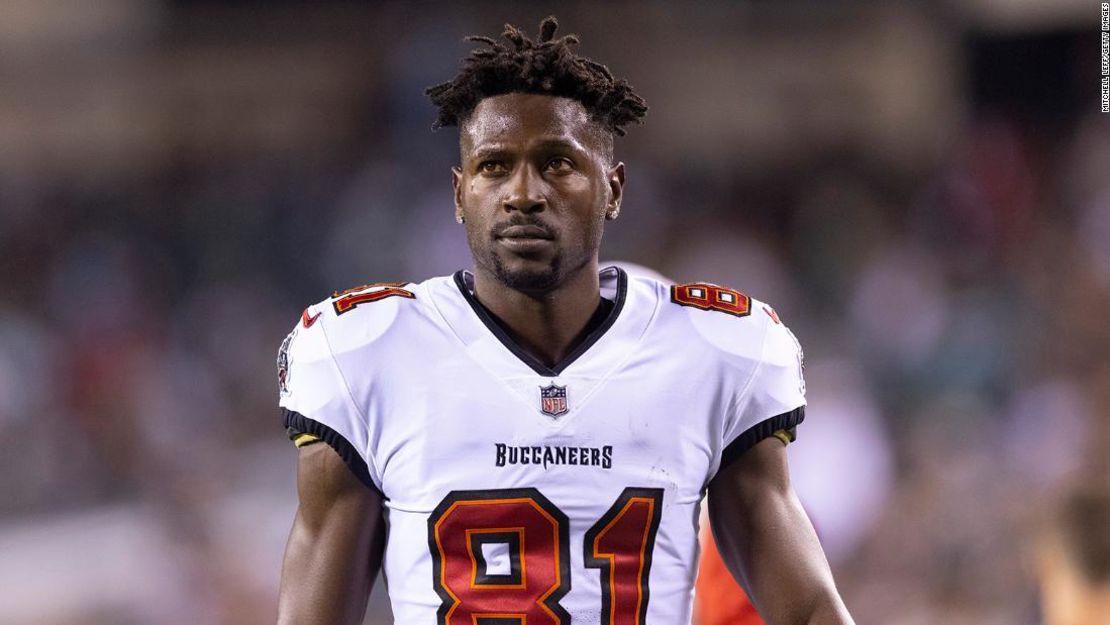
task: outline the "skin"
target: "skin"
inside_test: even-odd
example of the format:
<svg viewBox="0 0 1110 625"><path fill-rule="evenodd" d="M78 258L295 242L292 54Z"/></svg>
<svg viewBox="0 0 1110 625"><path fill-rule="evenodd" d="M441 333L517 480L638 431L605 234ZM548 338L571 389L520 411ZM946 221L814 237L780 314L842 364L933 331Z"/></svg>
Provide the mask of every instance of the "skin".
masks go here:
<svg viewBox="0 0 1110 625"><path fill-rule="evenodd" d="M279 597L278 625L356 625L362 622L371 587L380 568L385 534L381 495L361 483L333 449L322 442L299 448L298 456L298 487L299 505L284 556Z"/></svg>
<svg viewBox="0 0 1110 625"><path fill-rule="evenodd" d="M1036 569L1040 590L1042 613L1045 625L1107 625L1110 621L1110 584L1106 582L1099 583L1087 578L1080 570L1061 537L1053 533L1041 538L1037 546Z"/></svg>
<svg viewBox="0 0 1110 625"><path fill-rule="evenodd" d="M461 162L452 175L457 216L463 218L474 261L474 284L477 297L505 325L519 345L550 367L572 350L599 302L598 252L605 221L619 214L624 182L624 165L612 162L612 136L592 122L581 103L564 98L530 94L509 94L483 99L460 129ZM790 486L784 446L777 438L767 438L719 473L709 486L710 515L723 560L744 587L769 625L844 625L852 622L834 586L830 571L811 525ZM360 623L380 560L384 530L380 496L359 483L330 447L319 444L301 448L299 470L300 505L286 552L281 590L279 624Z"/></svg>
<svg viewBox="0 0 1110 625"><path fill-rule="evenodd" d="M624 163L610 164L610 137L591 120L583 106L575 100L532 94L508 94L483 99L460 129L461 164L451 172L457 216L463 218L474 261L475 295L508 329L518 343L545 364L552 365L570 352L599 302L598 253L605 220L617 217L623 195ZM506 236L510 225L531 225L543 231L540 239Z"/></svg>
<svg viewBox="0 0 1110 625"><path fill-rule="evenodd" d="M736 580L741 584L767 625L840 625L854 623L836 589L830 569L815 532L791 485L785 447L779 439L770 437L760 442L718 473L710 484L708 495L710 523L723 560Z"/></svg>

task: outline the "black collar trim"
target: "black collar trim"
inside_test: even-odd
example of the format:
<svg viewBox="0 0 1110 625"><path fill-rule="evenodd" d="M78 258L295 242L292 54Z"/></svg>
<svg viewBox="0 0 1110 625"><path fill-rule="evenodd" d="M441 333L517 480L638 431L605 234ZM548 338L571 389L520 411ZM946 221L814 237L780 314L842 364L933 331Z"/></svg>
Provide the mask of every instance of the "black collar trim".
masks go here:
<svg viewBox="0 0 1110 625"><path fill-rule="evenodd" d="M517 344L502 326L478 300L468 287L464 276L465 270L458 270L454 275L455 284L476 315L496 338L519 359L540 375L547 377L556 377L581 356L608 331L618 318L625 303L627 292L627 276L624 270L618 267L610 267L601 271L617 270L617 288L616 297L610 310L601 323L596 325L578 345L558 363L551 367L541 362Z"/></svg>

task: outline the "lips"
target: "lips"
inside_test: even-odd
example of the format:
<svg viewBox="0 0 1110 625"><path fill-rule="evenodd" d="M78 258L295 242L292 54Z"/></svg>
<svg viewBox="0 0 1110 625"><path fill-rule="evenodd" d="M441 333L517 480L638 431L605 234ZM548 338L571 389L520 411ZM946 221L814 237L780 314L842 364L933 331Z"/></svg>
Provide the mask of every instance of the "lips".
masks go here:
<svg viewBox="0 0 1110 625"><path fill-rule="evenodd" d="M496 243L515 255L525 257L535 257L548 254L554 245L554 233L545 227L537 224L510 224L494 230L494 235Z"/></svg>
<svg viewBox="0 0 1110 625"><path fill-rule="evenodd" d="M538 239L549 240L553 238L551 234L546 228L536 225L511 225L499 230L496 236L501 239L531 240Z"/></svg>

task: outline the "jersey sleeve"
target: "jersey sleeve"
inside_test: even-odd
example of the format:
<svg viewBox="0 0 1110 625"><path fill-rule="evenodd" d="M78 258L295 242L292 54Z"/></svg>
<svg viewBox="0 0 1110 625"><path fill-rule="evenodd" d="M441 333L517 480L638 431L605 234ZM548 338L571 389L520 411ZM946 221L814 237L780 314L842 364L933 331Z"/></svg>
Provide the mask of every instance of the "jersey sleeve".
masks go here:
<svg viewBox="0 0 1110 625"><path fill-rule="evenodd" d="M314 323L299 321L281 345L278 357L279 404L284 425L290 437L299 446L317 439L331 446L361 482L374 489L378 489L371 477L367 461L367 426L353 399L343 375L332 353L323 321L315 323L311 307L304 314L303 319L311 319Z"/></svg>
<svg viewBox="0 0 1110 625"><path fill-rule="evenodd" d="M803 354L799 343L787 327L775 318L768 320L759 361L751 378L736 399L732 413L728 416L725 426L721 467L725 466L763 439L776 434L786 440L794 440L796 426L803 421L805 414L805 385L803 375Z"/></svg>

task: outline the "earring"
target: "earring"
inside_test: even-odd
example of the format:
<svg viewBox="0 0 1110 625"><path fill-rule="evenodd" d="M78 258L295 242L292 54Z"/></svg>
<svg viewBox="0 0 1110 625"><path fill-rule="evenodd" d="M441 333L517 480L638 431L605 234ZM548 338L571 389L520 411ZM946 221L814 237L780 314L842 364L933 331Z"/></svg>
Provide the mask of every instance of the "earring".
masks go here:
<svg viewBox="0 0 1110 625"><path fill-rule="evenodd" d="M465 223L465 219L462 213L461 212L456 214L455 219L458 224L463 224Z"/></svg>
<svg viewBox="0 0 1110 625"><path fill-rule="evenodd" d="M615 220L619 213L619 209L614 209L606 212L606 220Z"/></svg>

